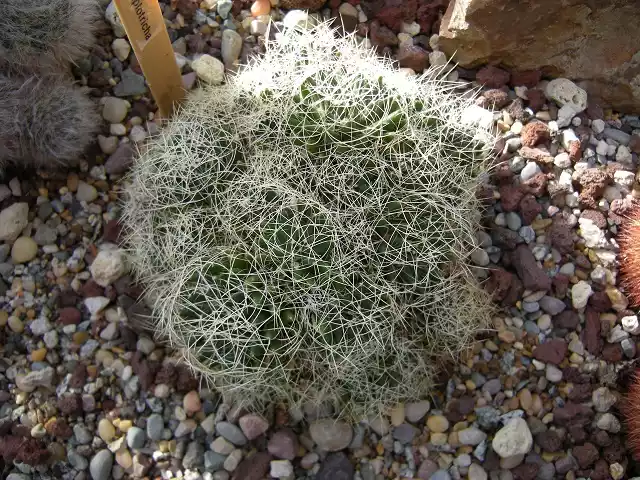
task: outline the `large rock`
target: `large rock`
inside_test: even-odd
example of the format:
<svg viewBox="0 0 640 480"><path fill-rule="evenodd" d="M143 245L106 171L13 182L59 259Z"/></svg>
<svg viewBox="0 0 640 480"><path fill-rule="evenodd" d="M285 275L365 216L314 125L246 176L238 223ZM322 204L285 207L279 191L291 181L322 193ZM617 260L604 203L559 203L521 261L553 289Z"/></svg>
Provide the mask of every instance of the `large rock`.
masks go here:
<svg viewBox="0 0 640 480"><path fill-rule="evenodd" d="M452 0L442 21L440 32L440 47L449 55L455 54L454 60L464 67L473 67L488 63L498 63L518 71L540 69L548 77L566 77L580 82L592 97L606 105L625 111L638 111L640 104L640 13L637 0L612 0L604 2L577 0L534 0L526 3L510 0Z"/></svg>

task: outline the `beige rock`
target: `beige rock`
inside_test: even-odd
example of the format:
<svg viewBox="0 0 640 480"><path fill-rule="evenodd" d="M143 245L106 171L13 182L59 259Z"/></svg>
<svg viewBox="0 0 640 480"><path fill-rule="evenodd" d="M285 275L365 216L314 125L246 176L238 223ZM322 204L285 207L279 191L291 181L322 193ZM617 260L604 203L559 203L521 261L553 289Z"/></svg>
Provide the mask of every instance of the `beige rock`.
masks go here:
<svg viewBox="0 0 640 480"><path fill-rule="evenodd" d="M604 104L625 111L638 111L640 104L640 10L637 0L617 0L610 2L575 0L535 0L531 2L515 2L511 0L452 0L441 23L439 43L442 50L450 56L463 67L472 67L494 62L519 71L540 69L549 77L564 77L575 80L594 98Z"/></svg>

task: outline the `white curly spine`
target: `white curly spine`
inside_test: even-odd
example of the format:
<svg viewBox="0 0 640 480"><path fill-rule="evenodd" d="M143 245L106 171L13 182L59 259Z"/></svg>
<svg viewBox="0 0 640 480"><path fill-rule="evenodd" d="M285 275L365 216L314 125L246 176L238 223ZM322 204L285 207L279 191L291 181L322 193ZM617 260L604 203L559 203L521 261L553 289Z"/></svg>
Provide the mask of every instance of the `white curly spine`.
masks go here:
<svg viewBox="0 0 640 480"><path fill-rule="evenodd" d="M257 409L272 401L331 403L348 417L377 412L398 401L423 398L433 385L434 358L460 353L488 323L492 310L488 295L478 286L467 264L479 218L476 198L477 176L491 144L490 132L462 123L462 113L474 100L455 95L455 87L430 71L421 77L400 76L391 64L358 45L354 36L337 39L326 23L308 31L286 31L276 42L268 42L265 57L253 60L224 86L194 92L172 121L138 158L128 181L124 214L132 263L153 304L153 328L183 351L186 361L225 394Z"/></svg>

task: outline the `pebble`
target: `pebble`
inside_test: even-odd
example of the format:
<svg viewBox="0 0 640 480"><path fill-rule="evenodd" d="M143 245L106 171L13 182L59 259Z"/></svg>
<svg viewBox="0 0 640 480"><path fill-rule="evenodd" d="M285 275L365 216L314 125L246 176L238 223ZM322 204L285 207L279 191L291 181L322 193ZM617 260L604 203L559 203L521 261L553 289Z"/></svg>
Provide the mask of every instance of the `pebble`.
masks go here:
<svg viewBox="0 0 640 480"><path fill-rule="evenodd" d="M347 448L351 441L353 436L353 430L347 423L328 418L313 421L308 429L312 439L318 446L322 450L330 452L338 451Z"/></svg>
<svg viewBox="0 0 640 480"><path fill-rule="evenodd" d="M36 257L38 249L38 244L30 237L23 236L16 239L11 250L11 257L14 263L17 264L26 263L32 260Z"/></svg>
<svg viewBox="0 0 640 480"><path fill-rule="evenodd" d="M439 415L435 415L429 417L426 422L427 426L431 432L438 433L442 433L446 432L449 428L449 422L445 416Z"/></svg>
<svg viewBox="0 0 640 480"><path fill-rule="evenodd" d="M98 434L104 442L109 443L115 436L116 432L115 428L109 419L104 418L99 421L98 426Z"/></svg>
<svg viewBox="0 0 640 480"><path fill-rule="evenodd" d="M224 64L231 67L238 59L242 50L243 40L241 36L235 31L230 29L223 30L222 36L221 53Z"/></svg>
<svg viewBox="0 0 640 480"><path fill-rule="evenodd" d="M122 38L118 38L113 41L111 46L114 53L117 58L122 62L126 61L129 56L131 51L131 47L129 43L126 39Z"/></svg>
<svg viewBox="0 0 640 480"><path fill-rule="evenodd" d="M239 427L231 423L222 421L224 422L219 422L216 426L216 432L227 440L233 444L237 446L242 446L247 443L247 439Z"/></svg>
<svg viewBox="0 0 640 480"><path fill-rule="evenodd" d="M459 442L463 445L469 445L474 446L479 444L487 438L487 434L475 427L471 427L458 431L458 438Z"/></svg>
<svg viewBox="0 0 640 480"><path fill-rule="evenodd" d="M27 226L29 209L28 204L23 202L19 202L13 204L10 206L3 209L0 213L0 241L10 243L16 240L22 231Z"/></svg>
<svg viewBox="0 0 640 480"><path fill-rule="evenodd" d="M129 68L123 71L121 76L121 80L113 89L114 94L118 97L124 97L140 95L147 93L147 88L144 76L138 74Z"/></svg>
<svg viewBox="0 0 640 480"><path fill-rule="evenodd" d="M205 470L210 471L214 471L222 469L225 461L227 457L218 453L211 451L206 451L204 454L204 464Z"/></svg>
<svg viewBox="0 0 640 480"><path fill-rule="evenodd" d="M585 281L581 280L573 286L571 290L572 302L573 307L578 310L585 308L587 304L589 298L593 292L592 287Z"/></svg>
<svg viewBox="0 0 640 480"><path fill-rule="evenodd" d="M192 62L191 67L198 77L202 80L213 85L219 85L223 83L224 79L224 64L218 59L207 54L204 54Z"/></svg>
<svg viewBox="0 0 640 480"><path fill-rule="evenodd" d="M405 416L406 420L412 423L417 423L423 419L425 415L429 412L430 408L430 402L426 400L422 400L424 401L407 403L405 406Z"/></svg>
<svg viewBox="0 0 640 480"><path fill-rule="evenodd" d="M492 442L493 449L502 459L526 454L531 450L533 443L532 435L525 420L521 418L512 418L496 433Z"/></svg>
<svg viewBox="0 0 640 480"><path fill-rule="evenodd" d="M104 97L103 104L102 116L108 123L115 124L121 123L127 116L129 106L128 102L120 98L114 97ZM125 39L117 39L121 41Z"/></svg>
<svg viewBox="0 0 640 480"><path fill-rule="evenodd" d="M539 167L535 162L528 162L521 171L520 174L521 181L525 182L525 181L529 180L542 171Z"/></svg>
<svg viewBox="0 0 640 480"><path fill-rule="evenodd" d="M293 466L289 460L272 460L270 463L270 475L274 478L288 478L292 476L294 472Z"/></svg>
<svg viewBox="0 0 640 480"><path fill-rule="evenodd" d="M228 455L235 449L234 445L224 438L223 436L218 437L211 443L210 448L215 452L224 455Z"/></svg>
<svg viewBox="0 0 640 480"><path fill-rule="evenodd" d="M92 277L97 284L104 287L108 286L114 282L126 272L126 267L123 253L119 250L113 250L101 250L96 257L90 266L90 270Z"/></svg>
<svg viewBox="0 0 640 480"><path fill-rule="evenodd" d="M243 455L243 451L239 449L236 449L226 458L223 465L225 470L232 472L236 469L242 459Z"/></svg>
<svg viewBox="0 0 640 480"><path fill-rule="evenodd" d="M200 411L202 407L202 405L199 393L194 390L189 392L184 396L183 401L183 405L184 411L188 414L193 414Z"/></svg>
<svg viewBox="0 0 640 480"><path fill-rule="evenodd" d="M76 194L76 198L80 201L86 202L88 203L92 202L97 199L98 193L95 187L81 180L78 184L78 188Z"/></svg>
<svg viewBox="0 0 640 480"><path fill-rule="evenodd" d="M164 421L161 415L154 413L149 416L147 420L146 429L146 433L149 438L154 441L159 441L162 437L162 433L164 429Z"/></svg>
<svg viewBox="0 0 640 480"><path fill-rule="evenodd" d="M128 446L133 449L138 449L143 448L146 441L146 436L144 430L135 426L128 429L126 438Z"/></svg>
<svg viewBox="0 0 640 480"><path fill-rule="evenodd" d="M109 480L111 477L111 471L113 464L113 456L111 452L105 448L96 453L90 461L89 470L93 480Z"/></svg>

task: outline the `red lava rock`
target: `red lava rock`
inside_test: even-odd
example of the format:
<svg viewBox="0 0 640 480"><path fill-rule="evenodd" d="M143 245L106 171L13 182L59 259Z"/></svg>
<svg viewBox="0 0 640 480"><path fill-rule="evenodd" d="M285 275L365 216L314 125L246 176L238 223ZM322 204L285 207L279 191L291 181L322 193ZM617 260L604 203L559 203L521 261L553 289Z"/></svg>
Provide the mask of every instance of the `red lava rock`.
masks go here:
<svg viewBox="0 0 640 480"><path fill-rule="evenodd" d="M608 362L613 362L613 363L621 361L624 354L621 347L619 343L607 343L602 350L602 358Z"/></svg>
<svg viewBox="0 0 640 480"><path fill-rule="evenodd" d="M547 430L540 433L535 436L535 442L541 447L543 451L550 452L556 452L561 450L563 444L562 440L558 434L555 430Z"/></svg>
<svg viewBox="0 0 640 480"><path fill-rule="evenodd" d="M550 135L550 131L546 124L540 121L534 121L526 124L522 129L521 136L523 146L533 147L550 142L551 137Z"/></svg>
<svg viewBox="0 0 640 480"><path fill-rule="evenodd" d="M41 442L33 438L14 436L16 435L8 435L0 438L0 453L6 462L11 462L15 461L33 466L42 465L46 463L50 457L50 453Z"/></svg>
<svg viewBox="0 0 640 480"><path fill-rule="evenodd" d="M594 444L601 447L606 447L612 444L612 440L607 431L598 429L592 436L591 439Z"/></svg>
<svg viewBox="0 0 640 480"><path fill-rule="evenodd" d="M589 480L609 480L613 477L611 477L608 463L603 459L599 459L593 467L585 470L577 470L576 475L582 478L589 478Z"/></svg>
<svg viewBox="0 0 640 480"><path fill-rule="evenodd" d="M535 148L524 146L519 149L520 156L521 156L527 159L533 160L540 163L553 163L553 157L550 153L549 150L544 147L535 147Z"/></svg>
<svg viewBox="0 0 640 480"><path fill-rule="evenodd" d="M61 439L69 439L73 436L73 432L71 428L68 424L64 419L56 418L56 419L46 423L46 428L47 432L52 436L57 437Z"/></svg>
<svg viewBox="0 0 640 480"><path fill-rule="evenodd" d="M244 459L238 466L234 473L232 480L260 480L267 475L272 457L270 454L263 452L259 452Z"/></svg>
<svg viewBox="0 0 640 480"><path fill-rule="evenodd" d="M561 363L565 356L568 349L566 341L562 339L547 339L545 342L535 347L533 353L533 357L538 360L545 363L551 363L557 365Z"/></svg>
<svg viewBox="0 0 640 480"><path fill-rule="evenodd" d="M529 463L525 463L519 465L511 470L514 480L534 480L536 479L539 468L538 464Z"/></svg>
<svg viewBox="0 0 640 480"><path fill-rule="evenodd" d="M177 377L176 388L178 392L185 393L198 388L199 384L198 380L194 377L192 373L187 366L183 365L177 365Z"/></svg>
<svg viewBox="0 0 640 480"><path fill-rule="evenodd" d="M73 307L65 307L60 310L58 320L62 325L78 325L81 321L81 312L77 308Z"/></svg>
<svg viewBox="0 0 640 480"><path fill-rule="evenodd" d="M507 228L501 227L496 227L491 230L491 235L494 245L507 250L513 250L517 245L519 237L517 233Z"/></svg>
<svg viewBox="0 0 640 480"><path fill-rule="evenodd" d="M598 228L603 229L607 227L607 221L604 215L599 210L593 210L587 209L583 210L580 216L582 218L591 220Z"/></svg>
<svg viewBox="0 0 640 480"><path fill-rule="evenodd" d="M484 85L489 88L500 88L504 86L509 82L510 76L509 72L494 66L488 65L479 70L476 75L476 81L482 85Z"/></svg>
<svg viewBox="0 0 640 480"><path fill-rule="evenodd" d="M506 184L510 185L514 175L507 163L502 163L507 161L513 156L509 154L502 156L507 158L503 158L501 157L498 161L501 163L494 168L494 176L498 184L504 185Z"/></svg>
<svg viewBox="0 0 640 480"><path fill-rule="evenodd" d="M191 20L193 17L198 7L199 2L196 0L172 0L171 4L173 8L179 12L186 20Z"/></svg>
<svg viewBox="0 0 640 480"><path fill-rule="evenodd" d="M594 355L598 355L602 351L603 342L601 335L601 327L600 314L588 305L585 312L586 321L585 319L585 327L582 333L582 342L587 350Z"/></svg>
<svg viewBox="0 0 640 480"><path fill-rule="evenodd" d="M115 244L119 244L121 240L122 227L118 220L113 219L105 223L103 231L103 241Z"/></svg>
<svg viewBox="0 0 640 480"><path fill-rule="evenodd" d="M495 301L500 302L506 297L511 287L511 284L513 280L513 274L501 268L496 268L490 270L490 276L485 286L488 292L492 293Z"/></svg>
<svg viewBox="0 0 640 480"><path fill-rule="evenodd" d="M576 162L580 161L580 160L582 156L582 150L580 142L574 140L569 143L569 147L568 152L570 160L575 163Z"/></svg>
<svg viewBox="0 0 640 480"><path fill-rule="evenodd" d="M635 153L640 155L640 135L634 134L635 135L631 135L629 146L630 150Z"/></svg>
<svg viewBox="0 0 640 480"><path fill-rule="evenodd" d="M547 185L548 180L547 175L541 172L537 174L522 184L525 193L530 193L537 197L541 197L546 193Z"/></svg>
<svg viewBox="0 0 640 480"><path fill-rule="evenodd" d="M90 279L80 288L80 292L82 296L86 298L99 296L103 296L104 292L104 288L97 284L94 280Z"/></svg>
<svg viewBox="0 0 640 480"><path fill-rule="evenodd" d="M80 394L67 394L62 396L58 400L57 405L59 410L65 415L80 414L82 413L82 399Z"/></svg>
<svg viewBox="0 0 640 480"><path fill-rule="evenodd" d="M69 382L69 386L73 388L83 388L86 382L87 373L85 365L78 363L75 367L70 378Z"/></svg>
<svg viewBox="0 0 640 480"><path fill-rule="evenodd" d="M519 187L512 185L505 185L499 188L500 196L500 201L504 212L509 212L516 211L524 195L522 191Z"/></svg>
<svg viewBox="0 0 640 480"><path fill-rule="evenodd" d="M588 300L588 304L596 311L600 313L606 312L612 308L612 304L610 299L606 292L594 292Z"/></svg>
<svg viewBox="0 0 640 480"><path fill-rule="evenodd" d="M592 396L593 388L590 383L582 383L580 384L574 384L571 390L568 395L569 400L579 403L585 402L591 400Z"/></svg>
<svg viewBox="0 0 640 480"><path fill-rule="evenodd" d="M569 281L570 279L565 275L561 274L557 274L552 280L553 291L554 295L558 298L564 298L568 290Z"/></svg>
<svg viewBox="0 0 640 480"><path fill-rule="evenodd" d="M516 71L511 73L510 85L514 87L517 86L525 86L530 89L536 86L540 81L542 77L542 74L540 70L525 70L523 71Z"/></svg>
<svg viewBox="0 0 640 480"><path fill-rule="evenodd" d="M380 24L379 20L373 20L370 25L370 36L372 44L378 46L394 46L398 44L398 39L396 35L389 28L385 26Z"/></svg>
<svg viewBox="0 0 640 480"><path fill-rule="evenodd" d="M500 109L509 103L510 100L508 94L504 90L498 89L491 89L486 91L482 95L482 106L485 108L496 109Z"/></svg>
<svg viewBox="0 0 640 480"><path fill-rule="evenodd" d="M413 45L407 45L402 47L398 50L397 57L400 67L413 69L416 72L421 72L429 66L428 52L419 46Z"/></svg>
<svg viewBox="0 0 640 480"><path fill-rule="evenodd" d="M420 24L421 30L424 34L438 33L439 25L439 16L446 8L450 0L431 0L427 2L421 2L422 4L417 8L416 17L416 21Z"/></svg>
<svg viewBox="0 0 640 480"><path fill-rule="evenodd" d="M625 446L622 443L619 437L615 437L610 439L610 445L606 446L603 452L603 458L609 463L622 463L627 454Z"/></svg>
<svg viewBox="0 0 640 480"><path fill-rule="evenodd" d="M563 426L574 425L584 425L594 414L593 410L588 406L568 401L564 407L556 407L553 409L554 421L557 425Z"/></svg>
<svg viewBox="0 0 640 480"><path fill-rule="evenodd" d="M530 225L537 216L539 214L542 212L542 206L537 202L535 197L530 194L526 194L522 199L520 203L520 210L521 216L523 220L524 225Z"/></svg>
<svg viewBox="0 0 640 480"><path fill-rule="evenodd" d="M152 384L156 373L159 368L157 362L148 361L147 359L141 359L141 360L132 365L134 373L139 377L140 385L143 390L147 390Z"/></svg>
<svg viewBox="0 0 640 480"><path fill-rule="evenodd" d="M71 290L65 290L59 293L58 300L58 307L60 308L71 307L75 307L79 300L79 298L75 291Z"/></svg>
<svg viewBox="0 0 640 480"><path fill-rule="evenodd" d="M383 0L381 1L362 1L361 5L367 17L377 19L383 24L395 32L401 32L403 22L412 23L415 19L417 11L417 0Z"/></svg>
<svg viewBox="0 0 640 480"><path fill-rule="evenodd" d="M165 384L173 388L177 379L177 373L175 365L172 363L164 363L160 368L156 374L154 384Z"/></svg>
<svg viewBox="0 0 640 480"><path fill-rule="evenodd" d="M549 290L551 285L550 279L538 264L529 248L524 245L520 245L516 250L513 260L515 268L519 277L522 281L525 288L534 291Z"/></svg>
<svg viewBox="0 0 640 480"><path fill-rule="evenodd" d="M581 446L575 446L572 451L574 457L578 463L579 467L584 469L592 466L599 457L599 452L596 446L591 443L587 443Z"/></svg>
<svg viewBox="0 0 640 480"><path fill-rule="evenodd" d="M529 107L535 112L540 111L546 102L546 97L543 91L538 89L531 89L527 91L527 103Z"/></svg>
<svg viewBox="0 0 640 480"><path fill-rule="evenodd" d="M552 224L549 229L548 234L548 238L552 245L554 247L562 254L572 253L573 249L573 231L567 220L561 215L557 215L553 217Z"/></svg>
<svg viewBox="0 0 640 480"><path fill-rule="evenodd" d="M510 116L515 120L524 121L526 116L525 114L524 105L522 99L516 97L506 109Z"/></svg>
<svg viewBox="0 0 640 480"><path fill-rule="evenodd" d="M607 185L611 182L612 177L610 173L607 171L595 168L584 170L580 177L579 182L583 187L579 195L579 201L584 206L596 210L598 208L597 203Z"/></svg>
<svg viewBox="0 0 640 480"><path fill-rule="evenodd" d="M571 310L566 310L553 317L552 321L555 328L569 329L573 330L579 325L580 321L579 315L575 311Z"/></svg>

